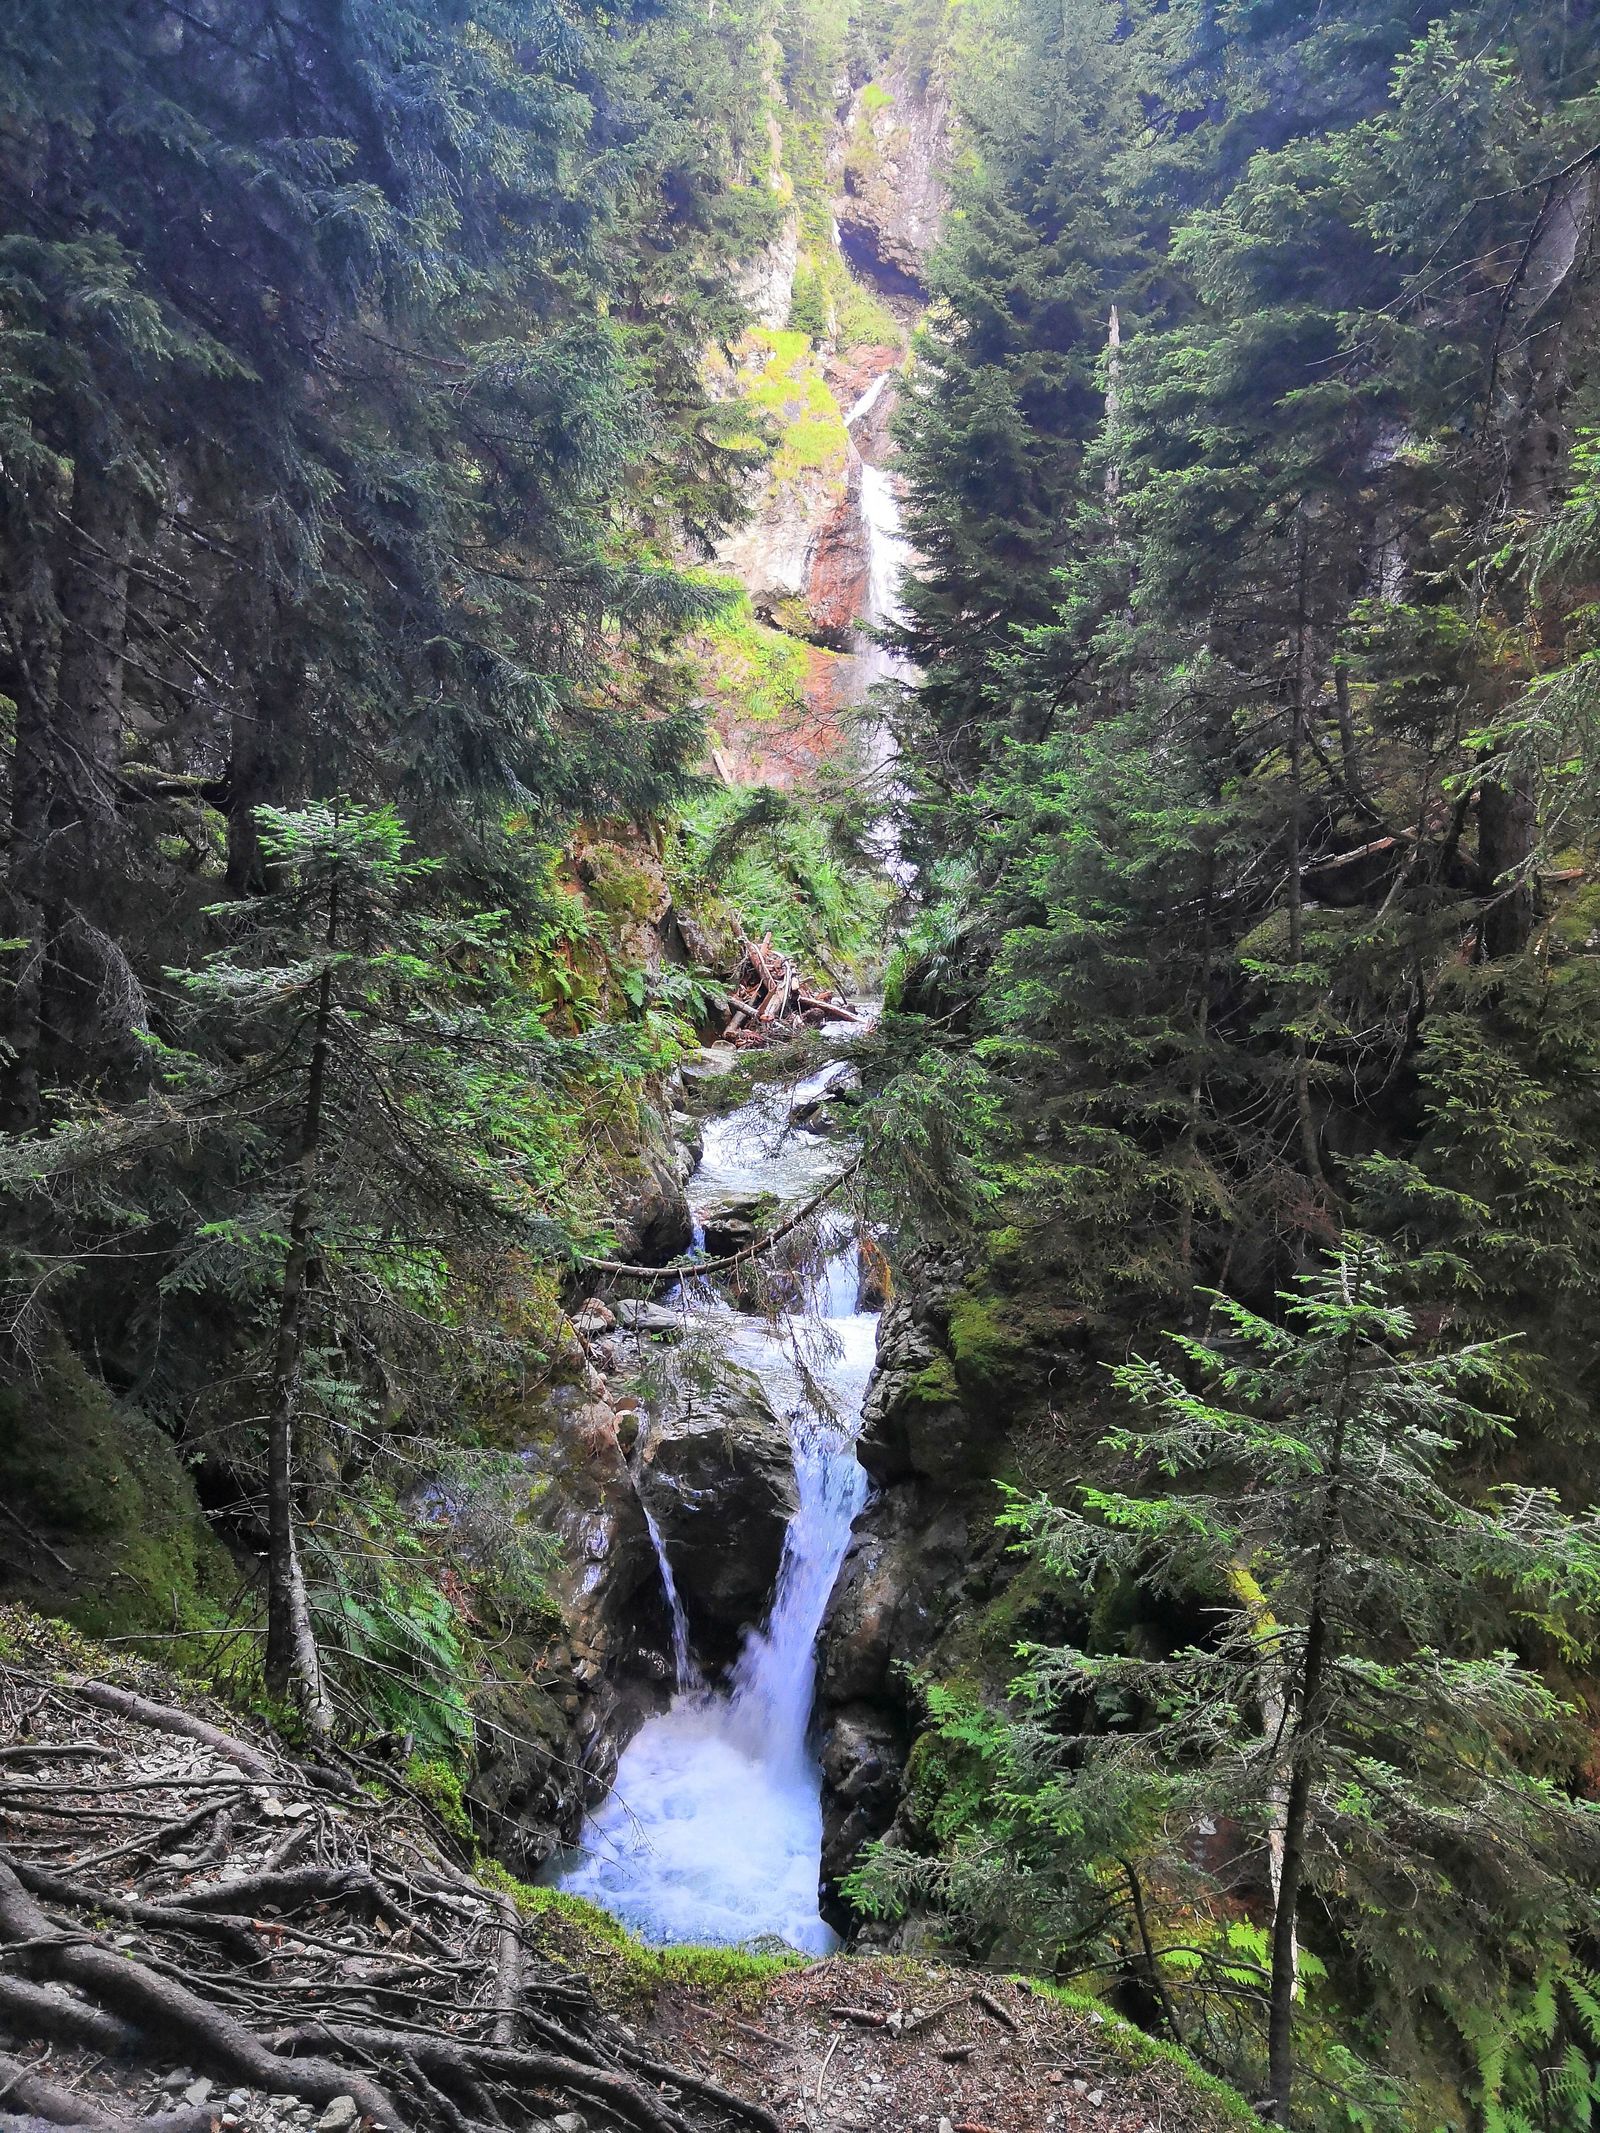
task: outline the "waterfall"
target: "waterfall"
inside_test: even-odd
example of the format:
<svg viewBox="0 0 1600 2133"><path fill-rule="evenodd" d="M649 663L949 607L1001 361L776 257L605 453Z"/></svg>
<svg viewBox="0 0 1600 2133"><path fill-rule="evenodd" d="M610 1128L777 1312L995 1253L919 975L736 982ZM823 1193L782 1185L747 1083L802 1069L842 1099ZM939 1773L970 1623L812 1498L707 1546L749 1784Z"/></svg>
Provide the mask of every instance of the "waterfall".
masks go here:
<svg viewBox="0 0 1600 2133"><path fill-rule="evenodd" d="M750 1631L726 1689L707 1689L695 1668L669 1562L651 1519L671 1610L680 1687L668 1711L648 1722L623 1752L611 1794L584 1823L577 1857L561 1868L559 1886L602 1904L644 1937L658 1941L740 1942L771 1934L806 1952L827 1952L836 1939L820 1916L821 1772L810 1736L817 1634L868 1484L853 1445L875 1352L876 1317L856 1310L857 1252L853 1226L835 1217L826 1230L822 1265L807 1277L796 1310L773 1323L734 1311L702 1279L684 1300L732 1361L755 1370L793 1437L797 1494L768 1618ZM841 1070L836 1065L791 1091L770 1088L707 1130L698 1192L762 1189L793 1205L838 1171L848 1150L786 1127L790 1102L822 1093ZM808 1375L827 1397L821 1410L806 1387Z"/></svg>
<svg viewBox="0 0 1600 2133"><path fill-rule="evenodd" d="M703 1678L691 1655L687 1620L665 1545L658 1523L641 1494L639 1501L660 1572L665 1596L668 1602L675 1667L675 1682L679 1691L703 1687Z"/></svg>
<svg viewBox="0 0 1600 2133"><path fill-rule="evenodd" d="M912 552L904 536L898 487L891 472L864 459L861 468L861 511L867 539L868 577L864 623L871 632L905 620L900 587L911 566ZM913 682L917 673L910 661L870 637L859 655L863 698L880 682ZM886 801L895 795L893 738L881 719L872 718L865 727L867 766L875 781L881 781ZM874 826L874 849L886 872L903 888L908 887L915 873L902 858L894 826L887 814ZM845 419L851 429L871 412L891 383L890 373L884 373L861 395Z"/></svg>

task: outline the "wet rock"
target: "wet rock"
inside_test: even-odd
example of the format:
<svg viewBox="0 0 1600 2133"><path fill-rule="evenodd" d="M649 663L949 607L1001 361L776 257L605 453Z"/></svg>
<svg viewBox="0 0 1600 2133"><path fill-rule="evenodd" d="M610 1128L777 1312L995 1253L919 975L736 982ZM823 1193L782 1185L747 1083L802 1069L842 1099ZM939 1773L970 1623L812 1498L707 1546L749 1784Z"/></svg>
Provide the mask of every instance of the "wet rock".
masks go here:
<svg viewBox="0 0 1600 2133"><path fill-rule="evenodd" d="M822 1733L821 1756L824 1782L821 1869L825 1916L837 1926L845 1922L832 1893L869 1843L881 1836L894 1818L904 1778L908 1729L900 1715L880 1705L852 1704L830 1712Z"/></svg>
<svg viewBox="0 0 1600 2133"><path fill-rule="evenodd" d="M611 1330L616 1324L615 1315L609 1307L598 1298L589 1298L573 1313L571 1321L575 1329L586 1338L602 1335Z"/></svg>
<svg viewBox="0 0 1600 2133"><path fill-rule="evenodd" d="M736 1657L744 1630L762 1617L775 1585L786 1528L798 1502L790 1437L753 1372L722 1364L714 1385L678 1387L669 1411L654 1418L638 1457L638 1486L661 1532L697 1649L718 1664Z"/></svg>
<svg viewBox="0 0 1600 2133"><path fill-rule="evenodd" d="M621 1262L649 1266L662 1266L687 1250L692 1240L692 1218L677 1164L668 1156L653 1150L640 1157L634 1171L634 1189L623 1199L614 1216L617 1239L612 1256Z"/></svg>
<svg viewBox="0 0 1600 2133"><path fill-rule="evenodd" d="M702 1087L722 1081L737 1071L743 1062L737 1049L731 1045L717 1044L707 1046L681 1060L678 1071L683 1081L693 1087Z"/></svg>
<svg viewBox="0 0 1600 2133"><path fill-rule="evenodd" d="M619 1329L633 1337L672 1341L684 1339L691 1323L684 1309L646 1299L622 1299L615 1305L615 1315Z"/></svg>
<svg viewBox="0 0 1600 2133"><path fill-rule="evenodd" d="M778 1203L772 1194L727 1192L702 1202L696 1208L708 1253L714 1257L726 1256L754 1245L772 1224Z"/></svg>
<svg viewBox="0 0 1600 2133"><path fill-rule="evenodd" d="M841 1931L856 1923L837 1893L838 1884L858 1861L865 1846L889 1833L900 1805L906 1762L915 1728L904 1685L906 1669L924 1668L964 1601L971 1551L969 1513L959 1506L941 1506L940 1495L915 1480L886 1489L871 1503L858 1524L824 1619L819 1638L818 1708L822 1766L824 1916Z"/></svg>
<svg viewBox="0 0 1600 2133"><path fill-rule="evenodd" d="M963 1403L952 1359L910 1296L893 1298L885 1307L879 1323L876 1367L863 1406L859 1456L874 1480L882 1484L917 1475L943 1484L960 1483L982 1472L993 1432L976 1426Z"/></svg>
<svg viewBox="0 0 1600 2133"><path fill-rule="evenodd" d="M887 1696L897 1662L920 1660L928 1652L960 1591L968 1550L968 1518L959 1506L933 1512L922 1489L914 1486L886 1491L859 1523L823 1621L819 1692L830 1709Z"/></svg>
<svg viewBox="0 0 1600 2133"><path fill-rule="evenodd" d="M547 1648L530 1637L505 1656L502 1685L480 1700L474 1760L466 1798L495 1855L522 1878L532 1878L552 1852L575 1837L583 1810L613 1769L618 1746L663 1698L670 1674L670 1625L655 1552L619 1436L619 1414L582 1385L556 1388L526 1414L522 1462L528 1473L527 1508L558 1546L550 1590L565 1630L561 1643ZM494 1498L484 1512L500 1524L520 1511L512 1498ZM478 1511L469 1497L457 1514L469 1547Z"/></svg>
<svg viewBox="0 0 1600 2133"><path fill-rule="evenodd" d="M862 504L862 461L853 449L848 460L845 488L814 532L808 558L805 592L806 633L816 642L841 650L849 648L857 622L869 607L872 560L871 536Z"/></svg>
<svg viewBox="0 0 1600 2133"><path fill-rule="evenodd" d="M703 1159L703 1123L690 1113L675 1110L670 1115L670 1122L675 1142L688 1163L688 1175L692 1175Z"/></svg>

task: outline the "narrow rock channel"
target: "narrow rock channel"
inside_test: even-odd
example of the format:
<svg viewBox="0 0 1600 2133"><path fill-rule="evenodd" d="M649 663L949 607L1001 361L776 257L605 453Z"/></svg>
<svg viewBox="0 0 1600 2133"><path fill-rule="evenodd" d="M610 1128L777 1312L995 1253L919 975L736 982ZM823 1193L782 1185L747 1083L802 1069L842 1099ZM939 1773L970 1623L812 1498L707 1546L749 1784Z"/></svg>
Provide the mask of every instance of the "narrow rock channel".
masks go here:
<svg viewBox="0 0 1600 2133"><path fill-rule="evenodd" d="M799 1949L820 1954L836 1943L817 1906L822 1832L821 1771L812 1734L816 1637L868 1484L854 1447L875 1350L876 1313L856 1308L860 1286L856 1224L844 1213L828 1213L813 1264L796 1271L791 1308L772 1317L741 1312L706 1280L687 1280L673 1300L731 1375L749 1371L787 1434L793 1472L792 1502L770 1605L718 1685L708 1685L674 1568L672 1533L652 1516L675 1633L678 1681L671 1707L645 1724L620 1758L612 1791L585 1821L577 1851L557 1875L558 1886L602 1904L642 1936L657 1941L741 1942L772 1935ZM849 1070L837 1061L797 1087L772 1085L706 1131L703 1159L689 1190L696 1211L760 1195L792 1208L841 1171L854 1151L843 1139L821 1137L790 1124L790 1113L821 1097ZM649 1468L658 1447L646 1433L635 1455L649 1504Z"/></svg>

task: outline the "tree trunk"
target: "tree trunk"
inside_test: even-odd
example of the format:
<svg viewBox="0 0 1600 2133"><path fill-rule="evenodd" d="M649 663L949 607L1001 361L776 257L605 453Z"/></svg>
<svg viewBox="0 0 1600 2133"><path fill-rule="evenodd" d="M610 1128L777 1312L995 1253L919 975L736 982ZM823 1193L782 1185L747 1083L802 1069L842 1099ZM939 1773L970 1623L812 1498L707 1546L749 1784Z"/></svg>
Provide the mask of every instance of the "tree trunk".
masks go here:
<svg viewBox="0 0 1600 2133"><path fill-rule="evenodd" d="M105 840L116 832L116 780L121 768L124 706L124 664L132 515L126 498L108 481L103 460L105 442L91 432L80 445L74 475L69 542L61 570L59 597L61 644L57 679L59 749L78 815L77 831L87 862L98 863Z"/></svg>
<svg viewBox="0 0 1600 2133"><path fill-rule="evenodd" d="M1291 711L1289 857L1289 957L1297 972L1303 958L1303 761L1306 727L1312 684L1312 648L1309 605L1309 546L1304 509L1297 514L1295 542L1297 583L1296 662ZM1316 1118L1311 1094L1308 1047L1301 1027L1302 1009L1297 1003L1292 1046L1295 1107L1303 1160L1310 1180L1324 1197L1329 1190L1321 1161ZM1295 990L1298 997L1302 981L1296 978Z"/></svg>
<svg viewBox="0 0 1600 2133"><path fill-rule="evenodd" d="M1291 1755L1290 1779L1283 1818L1281 1853L1270 1953L1267 2111L1278 2124L1288 2124L1294 2071L1293 2016L1298 1974L1298 1908L1303 1881L1307 1831L1316 1766L1314 1729L1320 1718L1320 1699L1326 1660L1326 1620L1318 1609L1309 1621Z"/></svg>
<svg viewBox="0 0 1600 2133"><path fill-rule="evenodd" d="M273 1361L267 1444L268 1614L264 1674L269 1694L296 1703L315 1737L324 1737L331 1731L333 1714L325 1694L296 1533L296 1420L304 1347L304 1313L315 1219L315 1198L333 1007L331 954L338 927L338 882L331 887L326 940L331 955L320 982L303 1113L297 1188L292 1208Z"/></svg>
<svg viewBox="0 0 1600 2133"><path fill-rule="evenodd" d="M260 675L250 710L238 713L233 722L227 789L227 886L237 898L264 893L272 886L253 812L263 803L285 805L294 801L300 780L301 762L300 729L305 680L304 662L295 655L267 661Z"/></svg>
<svg viewBox="0 0 1600 2133"><path fill-rule="evenodd" d="M20 558L14 578L7 584L3 628L4 668L0 681L16 706L11 785L10 847L3 934L18 945L4 950L5 980L0 1020L4 1083L0 1103L0 1123L9 1133L34 1132L41 1123L41 1034L44 973L51 927L46 908L54 750L53 606L47 560L37 535L37 515L10 529L8 543Z"/></svg>
<svg viewBox="0 0 1600 2133"><path fill-rule="evenodd" d="M1293 2015L1299 1968L1298 1910L1304 1878L1307 1833L1318 1764L1317 1741L1331 1646L1327 1604L1328 1586L1342 1510L1344 1452L1354 1385L1356 1338L1353 1324L1344 1337L1342 1375L1327 1461L1328 1480L1310 1589L1305 1647L1294 1705L1294 1720L1270 1954L1269 1987L1267 2113L1280 2125L1288 2123L1294 2074Z"/></svg>
<svg viewBox="0 0 1600 2133"><path fill-rule="evenodd" d="M1480 942L1483 958L1492 959L1521 953L1531 937L1535 912L1535 887L1531 864L1536 830L1535 803L1531 772L1514 771L1508 783L1486 782L1480 791L1478 810L1479 852L1479 893L1485 899Z"/></svg>

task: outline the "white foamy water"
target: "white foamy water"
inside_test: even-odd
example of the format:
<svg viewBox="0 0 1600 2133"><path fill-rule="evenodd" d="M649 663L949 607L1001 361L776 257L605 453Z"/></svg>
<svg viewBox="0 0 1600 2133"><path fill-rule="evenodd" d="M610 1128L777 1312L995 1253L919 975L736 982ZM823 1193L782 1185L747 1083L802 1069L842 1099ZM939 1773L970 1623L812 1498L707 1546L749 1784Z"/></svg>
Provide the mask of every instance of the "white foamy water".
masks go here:
<svg viewBox="0 0 1600 2133"><path fill-rule="evenodd" d="M876 1316L856 1312L857 1255L853 1229L834 1217L823 1264L807 1281L799 1310L773 1324L734 1312L698 1283L692 1306L719 1336L730 1361L755 1370L793 1437L798 1496L767 1621L750 1632L726 1690L699 1687L669 1564L657 1538L678 1647L680 1690L668 1712L646 1723L622 1755L611 1794L583 1826L579 1861L564 1873L559 1886L598 1902L649 1940L730 1943L773 1934L806 1952L825 1953L836 1939L820 1916L821 1772L810 1736L817 1632L867 1486L853 1446L875 1350ZM834 1065L794 1088L769 1086L741 1110L706 1127L703 1160L690 1192L703 1202L725 1192L773 1192L792 1206L837 1174L847 1150L785 1126L790 1104L821 1094L848 1069ZM826 1398L820 1408L807 1378Z"/></svg>

